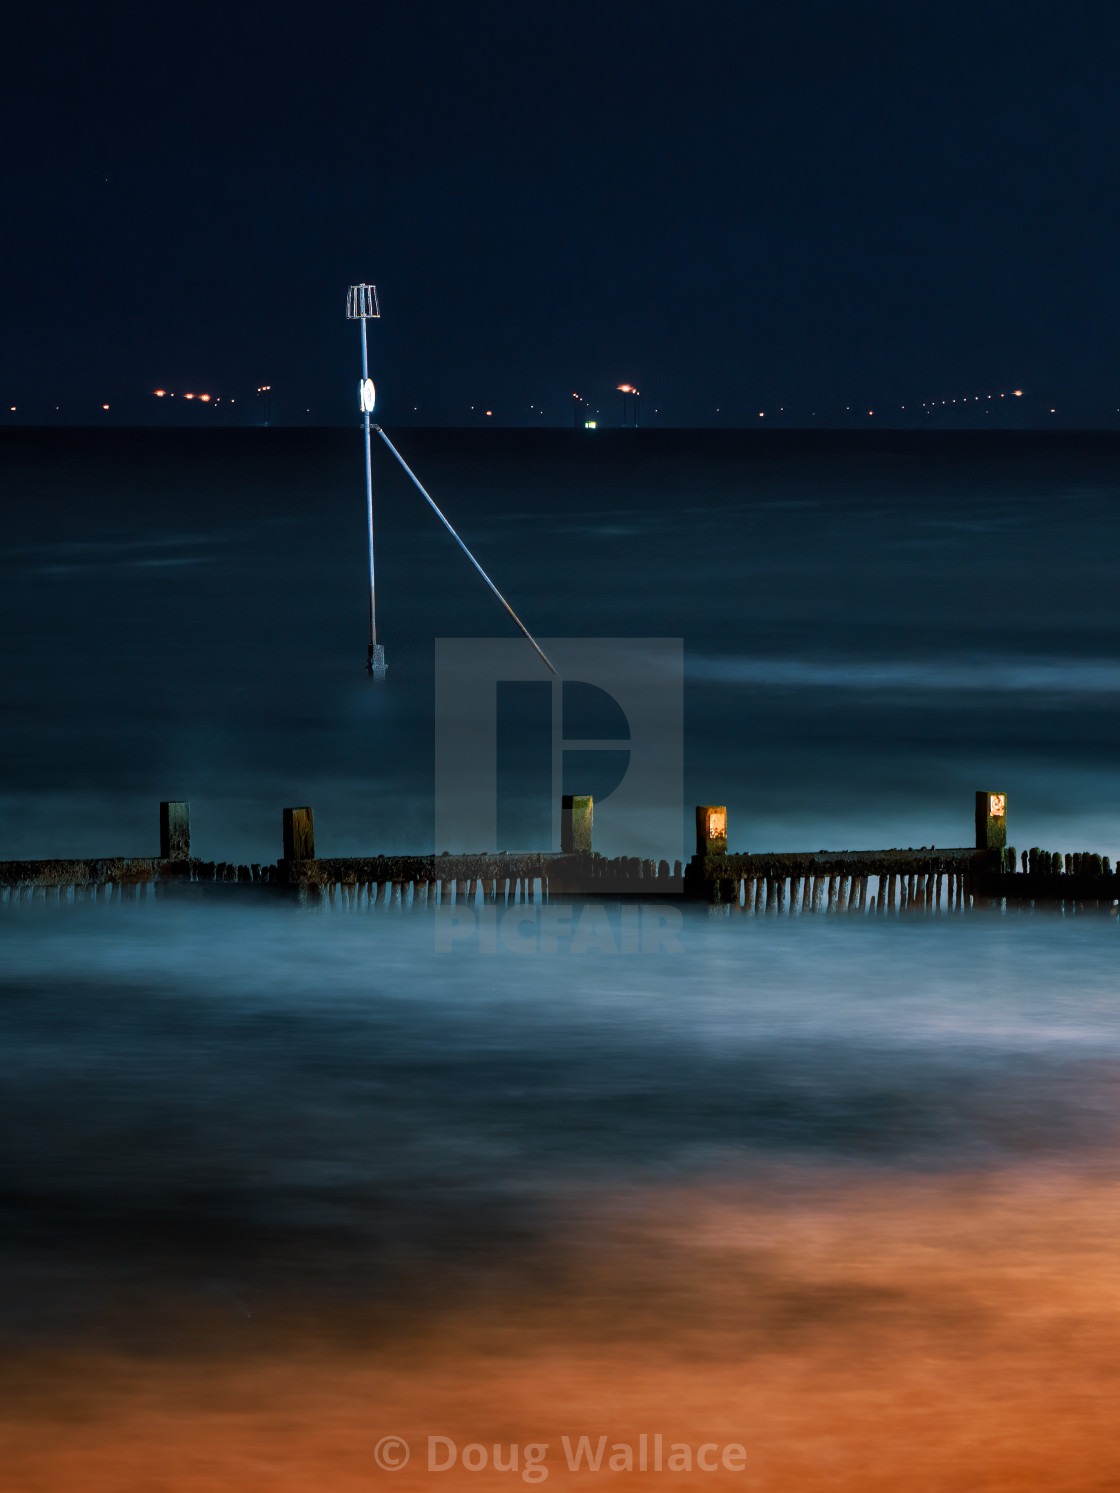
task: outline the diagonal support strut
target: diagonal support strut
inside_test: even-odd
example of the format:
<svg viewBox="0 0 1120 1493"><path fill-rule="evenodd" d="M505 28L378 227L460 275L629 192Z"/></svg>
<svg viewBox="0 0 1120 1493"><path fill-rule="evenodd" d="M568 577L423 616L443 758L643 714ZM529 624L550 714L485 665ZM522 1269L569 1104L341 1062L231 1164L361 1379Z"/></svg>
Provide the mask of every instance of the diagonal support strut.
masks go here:
<svg viewBox="0 0 1120 1493"><path fill-rule="evenodd" d="M475 558L380 426L373 426L413 483L475 568L553 675L557 675L557 671L531 634Z"/></svg>

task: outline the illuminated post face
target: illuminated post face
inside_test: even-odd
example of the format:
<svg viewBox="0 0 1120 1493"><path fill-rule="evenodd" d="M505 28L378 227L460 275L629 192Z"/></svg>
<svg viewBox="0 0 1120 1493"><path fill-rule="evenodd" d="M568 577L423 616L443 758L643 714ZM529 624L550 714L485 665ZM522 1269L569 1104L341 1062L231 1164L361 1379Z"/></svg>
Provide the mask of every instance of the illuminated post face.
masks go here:
<svg viewBox="0 0 1120 1493"><path fill-rule="evenodd" d="M283 813L283 839L285 860L296 861L315 858L313 816L311 807L304 806L295 808L284 808Z"/></svg>
<svg viewBox="0 0 1120 1493"><path fill-rule="evenodd" d="M989 791L976 791L976 848L981 849L1002 849L1006 847L1006 794Z"/></svg>
<svg viewBox="0 0 1120 1493"><path fill-rule="evenodd" d="M572 854L588 854L592 853L593 801L592 796L563 795L561 817L561 852Z"/></svg>
<svg viewBox="0 0 1120 1493"><path fill-rule="evenodd" d="M697 854L701 856L721 855L727 852L727 811L725 806L696 806Z"/></svg>

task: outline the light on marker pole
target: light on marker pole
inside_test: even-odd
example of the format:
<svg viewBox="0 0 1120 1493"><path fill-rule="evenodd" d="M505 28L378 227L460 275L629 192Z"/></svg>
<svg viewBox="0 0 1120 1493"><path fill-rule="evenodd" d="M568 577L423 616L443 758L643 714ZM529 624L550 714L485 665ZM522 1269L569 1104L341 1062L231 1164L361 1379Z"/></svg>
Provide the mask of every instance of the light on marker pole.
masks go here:
<svg viewBox="0 0 1120 1493"><path fill-rule="evenodd" d="M372 679L384 679L387 671L383 646L377 643L376 618L372 488L372 469L370 435L370 418L375 402L374 384L368 375L366 320L379 318L379 308L375 285L360 284L349 288L347 300L347 319L360 321L362 358L362 377L359 389L360 408L363 413L369 558L369 636L366 669Z"/></svg>

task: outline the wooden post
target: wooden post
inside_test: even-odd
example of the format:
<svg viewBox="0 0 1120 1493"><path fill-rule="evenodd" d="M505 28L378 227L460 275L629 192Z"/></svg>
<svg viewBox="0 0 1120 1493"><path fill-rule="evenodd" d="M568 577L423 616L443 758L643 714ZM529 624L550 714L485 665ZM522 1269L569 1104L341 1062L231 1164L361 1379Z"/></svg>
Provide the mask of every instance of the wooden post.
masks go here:
<svg viewBox="0 0 1120 1493"><path fill-rule="evenodd" d="M561 852L569 854L579 853L588 854L592 853L593 800L591 796L563 795L562 800L561 829Z"/></svg>
<svg viewBox="0 0 1120 1493"><path fill-rule="evenodd" d="M283 843L285 860L294 861L315 859L314 834L312 808L305 806L283 809Z"/></svg>
<svg viewBox="0 0 1120 1493"><path fill-rule="evenodd" d="M727 811L725 806L696 806L696 854L701 857L725 854L727 849Z"/></svg>
<svg viewBox="0 0 1120 1493"><path fill-rule="evenodd" d="M160 857L164 859L185 860L190 858L190 826L189 803L184 801L161 801L160 806Z"/></svg>
<svg viewBox="0 0 1120 1493"><path fill-rule="evenodd" d="M975 813L976 849L1004 849L1006 845L1006 794L988 791L977 791Z"/></svg>

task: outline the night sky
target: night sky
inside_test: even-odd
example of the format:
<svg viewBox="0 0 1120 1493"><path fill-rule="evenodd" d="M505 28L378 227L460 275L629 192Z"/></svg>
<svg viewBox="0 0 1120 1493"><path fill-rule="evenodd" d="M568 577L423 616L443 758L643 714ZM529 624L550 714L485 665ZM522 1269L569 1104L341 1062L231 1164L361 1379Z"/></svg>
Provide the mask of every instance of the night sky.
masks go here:
<svg viewBox="0 0 1120 1493"><path fill-rule="evenodd" d="M388 424L571 423L573 390L615 420L617 383L638 385L647 424L772 424L921 423L934 399L937 423L990 421L985 397L1023 388L1023 401L992 408L1004 423L1119 425L1117 135L1120 16L1102 7L990 3L924 6L796 0L780 4L424 3L317 7L279 3L267 6L27 6L6 21L3 421L124 422L170 417L153 389L212 392L211 406L174 407L174 416L202 423L261 419L256 386L272 385L274 423L334 424L353 419L358 339L343 317L348 282L375 280L384 312L372 343L381 417Z"/></svg>

